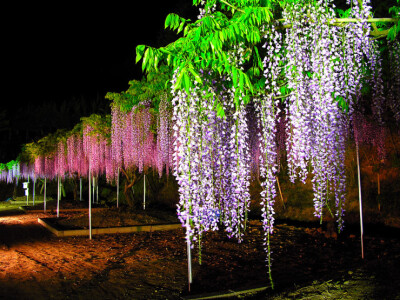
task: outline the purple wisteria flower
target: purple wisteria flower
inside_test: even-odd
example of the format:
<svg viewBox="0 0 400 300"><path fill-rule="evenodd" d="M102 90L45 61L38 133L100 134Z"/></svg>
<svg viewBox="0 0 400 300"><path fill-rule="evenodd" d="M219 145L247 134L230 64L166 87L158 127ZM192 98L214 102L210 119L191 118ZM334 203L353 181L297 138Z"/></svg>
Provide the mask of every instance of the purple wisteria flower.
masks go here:
<svg viewBox="0 0 400 300"><path fill-rule="evenodd" d="M268 268L270 280L272 285L271 265L272 261L271 257L270 240L270 236L273 232L274 222L274 205L276 194L277 158L277 146L276 142L277 120L280 112L279 105L279 100L274 99L281 95L280 90L277 84L280 73L279 65L282 59L281 49L282 45L282 35L276 30L274 26L268 26L265 38L266 42L263 47L268 50L264 59L264 74L266 81L266 86L265 93L254 100L256 108L259 131L260 151L260 171L261 185L263 189L261 193L261 206L264 234L264 246L267 256L266 260Z"/></svg>
<svg viewBox="0 0 400 300"><path fill-rule="evenodd" d="M249 186L250 166L246 109L243 104L236 107L233 100L235 89L224 87L224 79L219 79L219 85L223 85L218 93L216 84L218 76L213 76L208 72L203 72L204 80L204 86L195 85L188 94L184 91L173 91L174 96L172 105L173 109L174 137L174 173L179 185L180 200L178 206L178 216L182 224L186 229L188 242L193 246L193 242L198 241L203 233L210 230L217 230L222 223L229 237L236 237L240 242L244 231L247 213L250 202ZM223 108L227 117L218 117L214 108L216 100Z"/></svg>
<svg viewBox="0 0 400 300"><path fill-rule="evenodd" d="M390 76L387 100L388 105L392 113L394 118L398 125L400 125L400 41L397 40L389 43L389 62Z"/></svg>
<svg viewBox="0 0 400 300"><path fill-rule="evenodd" d="M304 182L307 178L309 166L312 173L312 182L314 194L315 217L322 218L323 209L329 202L331 198L335 199L339 229L343 228L343 221L345 185L344 158L346 132L348 127L348 117L341 107L337 104L337 99L342 99L347 102L351 110L354 97L360 89L360 75L359 71L363 55L370 54L363 50L368 41L364 32L365 24L360 22L340 29L329 25L335 14L330 1L319 1L315 4L307 1L300 3L295 3L287 6L283 13L284 17L292 23L292 28L288 29L285 36L286 58L287 62L286 73L291 91L287 104L285 114L287 118L287 148L289 175L292 182L298 177ZM368 8L365 4L362 11L354 14L360 17L368 13Z"/></svg>

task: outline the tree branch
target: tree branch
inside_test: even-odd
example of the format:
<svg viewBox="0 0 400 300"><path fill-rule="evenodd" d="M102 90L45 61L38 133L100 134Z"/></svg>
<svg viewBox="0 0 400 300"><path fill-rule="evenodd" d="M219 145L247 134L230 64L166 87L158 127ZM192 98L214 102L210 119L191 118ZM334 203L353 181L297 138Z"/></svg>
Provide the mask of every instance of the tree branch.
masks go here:
<svg viewBox="0 0 400 300"><path fill-rule="evenodd" d="M343 26L348 23L355 23L363 21L369 23L371 23L374 30L370 32L370 35L374 37L376 39L381 38L387 36L389 29L385 30L379 31L375 23L379 22L388 23L394 23L398 22L399 18L375 18L369 17L368 19L348 18L337 18L329 20L328 23L329 25L338 26ZM282 29L291 28L292 24L288 23L278 27ZM284 19L279 19L276 21L283 23L287 20ZM334 21L333 24L329 22Z"/></svg>
<svg viewBox="0 0 400 300"><path fill-rule="evenodd" d="M241 9L234 6L228 2L224 0L221 0L219 1L234 9L243 13L244 13L246 12Z"/></svg>
<svg viewBox="0 0 400 300"><path fill-rule="evenodd" d="M364 21L368 23L375 23L379 22L390 23L395 23L400 19L396 18L373 18L369 17L368 19L349 18L339 18L331 19L335 21L336 22L332 24L334 25L342 23L354 23Z"/></svg>
<svg viewBox="0 0 400 300"><path fill-rule="evenodd" d="M126 178L130 181L130 178L127 173L124 169L125 168L120 167L120 169L124 174Z"/></svg>

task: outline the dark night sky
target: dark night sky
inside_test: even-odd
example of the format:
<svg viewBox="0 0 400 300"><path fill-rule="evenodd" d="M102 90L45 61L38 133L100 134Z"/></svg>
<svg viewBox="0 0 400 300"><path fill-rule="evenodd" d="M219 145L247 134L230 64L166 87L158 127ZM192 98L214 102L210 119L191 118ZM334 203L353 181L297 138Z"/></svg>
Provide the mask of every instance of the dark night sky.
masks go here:
<svg viewBox="0 0 400 300"><path fill-rule="evenodd" d="M15 130L18 126L15 115L29 114L33 107L49 103L59 104L73 97L91 99L101 98L108 106L108 100L104 100L104 95L108 92L119 92L127 89L129 80L142 78L140 63L135 65L135 49L137 45L163 46L175 36L164 30L164 22L168 13L173 12L193 19L197 11L190 0L162 1L107 1L102 4L96 2L91 6L70 2L56 2L56 4L46 5L33 2L26 4L15 2L2 9L0 21L2 30L1 45L2 50L1 61L1 79L0 134L3 140L0 146L0 162L5 162L17 156L22 144L32 141L33 134L39 139L38 133L21 135L21 128ZM1 124L5 118L9 125L6 134ZM54 131L54 116L43 116L53 123L52 128L48 131ZM23 107L27 107L27 111L23 112ZM4 142L4 136L10 140Z"/></svg>
<svg viewBox="0 0 400 300"><path fill-rule="evenodd" d="M32 103L44 101L56 101L61 97L87 93L104 95L108 91L119 91L126 90L130 79L141 79L141 65L135 63L135 47L139 44L158 46L163 45L161 38L167 13L174 12L193 19L198 9L191 7L192 0L153 0L151 1L107 1L102 4L97 3L92 6L82 6L82 2L58 2L49 6L32 2L26 5L14 1L2 8L1 21L2 35L1 40L2 58L1 71L6 79L2 79L2 102L10 102L11 107L18 106L25 101Z"/></svg>
<svg viewBox="0 0 400 300"><path fill-rule="evenodd" d="M0 163L16 158L23 144L39 138L63 126L70 126L63 115L55 117L53 112L48 115L40 111L41 119L48 121L40 125L38 119L32 118L34 108L49 103L58 105L73 98L85 97L90 104L92 100L100 99L107 108L109 103L103 96L108 92L120 92L126 90L131 79L141 79L141 64L135 64L135 49L138 44L145 44L153 46L163 46L175 38L174 34L164 30L164 21L168 13L175 12L184 17L195 19L199 9L192 7L192 0L152 1L107 1L101 5L97 2L91 6L82 2L53 2L57 4L45 5L37 1L26 4L13 1L2 7L0 21L1 29L1 67L0 144ZM69 117L76 124L81 116ZM36 127L24 134L24 128ZM373 8L381 1L376 0ZM46 130L47 123L53 123ZM58 126L58 118L63 125ZM101 112L91 111L87 114ZM384 3L396 0L388 0Z"/></svg>
<svg viewBox="0 0 400 300"><path fill-rule="evenodd" d="M163 30L163 24L167 13L176 10L177 1L133 1L122 4L108 1L101 5L97 4L91 7L73 6L68 3L55 7L37 6L36 2L27 6L17 5L2 13L7 17L6 24L2 25L3 38L2 45L7 55L2 55L3 62L2 71L7 77L3 87L7 94L13 95L14 101L28 101L32 102L54 100L59 96L91 92L121 91L128 87L128 81L133 78L141 78L140 64L135 64L135 47L139 44L157 45Z"/></svg>

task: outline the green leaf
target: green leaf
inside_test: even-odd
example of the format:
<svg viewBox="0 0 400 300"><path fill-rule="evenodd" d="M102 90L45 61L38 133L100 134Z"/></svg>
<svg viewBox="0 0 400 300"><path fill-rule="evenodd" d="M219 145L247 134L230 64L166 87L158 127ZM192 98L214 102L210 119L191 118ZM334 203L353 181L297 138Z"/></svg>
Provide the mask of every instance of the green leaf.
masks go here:
<svg viewBox="0 0 400 300"><path fill-rule="evenodd" d="M186 69L183 75L183 86L186 91L189 95L190 91L190 89L192 85L192 80L191 82L190 78L186 72Z"/></svg>
<svg viewBox="0 0 400 300"><path fill-rule="evenodd" d="M136 48L136 63L138 63L142 57L146 47L145 45L138 45Z"/></svg>
<svg viewBox="0 0 400 300"><path fill-rule="evenodd" d="M253 77L259 77L260 75L260 69L256 67L252 67L251 69L250 67L248 74L249 74Z"/></svg>
<svg viewBox="0 0 400 300"><path fill-rule="evenodd" d="M158 56L155 56L154 59L154 63L153 63L155 71L158 72L158 63L159 59Z"/></svg>
<svg viewBox="0 0 400 300"><path fill-rule="evenodd" d="M246 84L250 91L251 92L253 93L253 87L249 78L247 75L248 74L243 74L245 81Z"/></svg>
<svg viewBox="0 0 400 300"><path fill-rule="evenodd" d="M338 103L338 104L341 108L347 112L348 112L349 108L348 104L343 97L339 95L335 99Z"/></svg>
<svg viewBox="0 0 400 300"><path fill-rule="evenodd" d="M239 87L242 92L244 89L244 74L241 72L240 71L239 78Z"/></svg>
<svg viewBox="0 0 400 300"><path fill-rule="evenodd" d="M201 78L198 73L197 74L193 68L189 68L189 70L194 77L196 81L200 84L204 83L203 82Z"/></svg>
<svg viewBox="0 0 400 300"><path fill-rule="evenodd" d="M237 70L234 68L232 71L232 80L235 85L237 82Z"/></svg>
<svg viewBox="0 0 400 300"><path fill-rule="evenodd" d="M147 63L149 59L149 52L151 51L150 48L147 48L144 54L142 66L142 70L144 71L146 69Z"/></svg>
<svg viewBox="0 0 400 300"><path fill-rule="evenodd" d="M185 23L186 22L182 21L179 26L178 31L177 29L177 33L180 33L182 31L185 24Z"/></svg>
<svg viewBox="0 0 400 300"><path fill-rule="evenodd" d="M263 64L259 54L258 49L255 45L254 47L255 59L257 63L259 68L263 69Z"/></svg>
<svg viewBox="0 0 400 300"><path fill-rule="evenodd" d="M223 118L225 118L226 117L225 112L222 105L219 102L217 105L217 116Z"/></svg>
<svg viewBox="0 0 400 300"><path fill-rule="evenodd" d="M249 102L250 103L251 98L250 95L246 94L243 98L243 102L246 106Z"/></svg>
<svg viewBox="0 0 400 300"><path fill-rule="evenodd" d="M168 28L171 22L172 17L171 14L168 14L165 20L165 25L164 27L165 29Z"/></svg>
<svg viewBox="0 0 400 300"><path fill-rule="evenodd" d="M178 74L178 76L175 84L174 87L175 91L177 89L180 89L182 84L182 78L184 74L185 68L182 68Z"/></svg>
<svg viewBox="0 0 400 300"><path fill-rule="evenodd" d="M172 14L171 20L171 24L170 28L173 30L177 30L176 29L179 25L179 20L178 22L179 17L175 14Z"/></svg>
<svg viewBox="0 0 400 300"><path fill-rule="evenodd" d="M253 85L255 86L257 90L261 90L265 89L265 79L263 78L258 80L257 80L255 84Z"/></svg>

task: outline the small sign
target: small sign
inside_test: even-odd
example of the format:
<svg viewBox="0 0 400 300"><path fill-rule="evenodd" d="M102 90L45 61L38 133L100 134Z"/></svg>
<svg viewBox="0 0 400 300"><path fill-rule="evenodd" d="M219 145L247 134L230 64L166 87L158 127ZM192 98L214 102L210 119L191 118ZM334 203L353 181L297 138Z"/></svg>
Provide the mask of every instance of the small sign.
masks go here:
<svg viewBox="0 0 400 300"><path fill-rule="evenodd" d="M29 182L23 182L23 187L24 189L28 189L28 186Z"/></svg>

